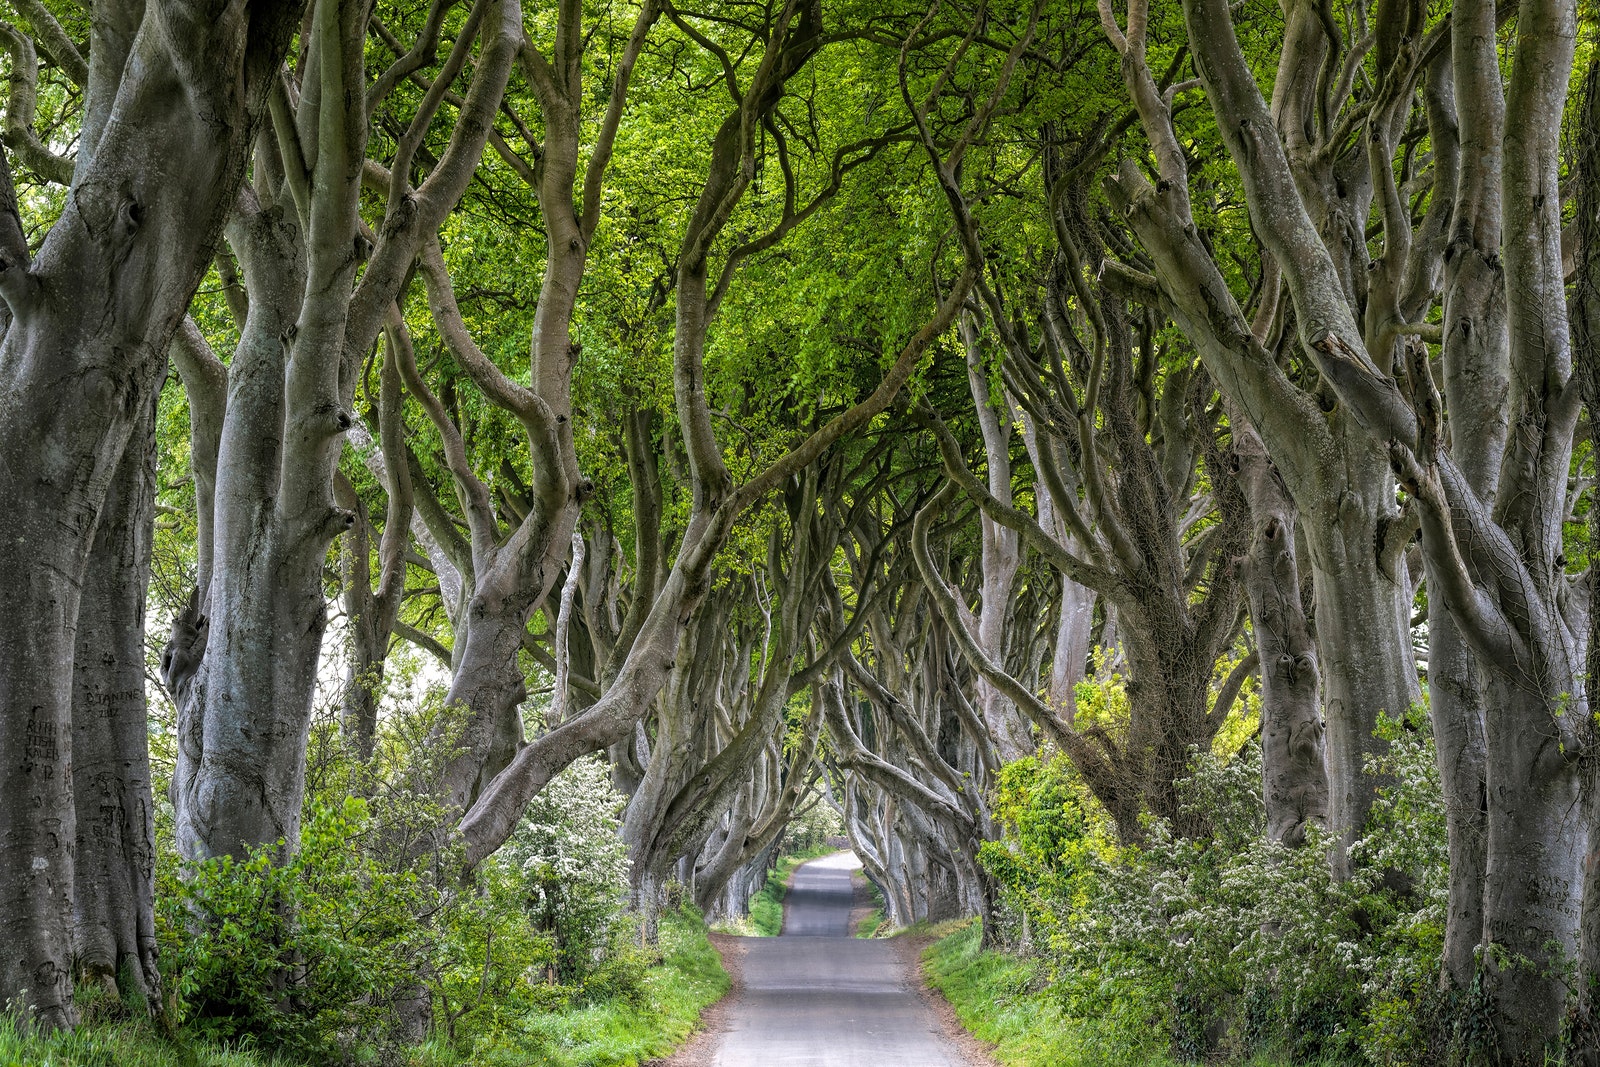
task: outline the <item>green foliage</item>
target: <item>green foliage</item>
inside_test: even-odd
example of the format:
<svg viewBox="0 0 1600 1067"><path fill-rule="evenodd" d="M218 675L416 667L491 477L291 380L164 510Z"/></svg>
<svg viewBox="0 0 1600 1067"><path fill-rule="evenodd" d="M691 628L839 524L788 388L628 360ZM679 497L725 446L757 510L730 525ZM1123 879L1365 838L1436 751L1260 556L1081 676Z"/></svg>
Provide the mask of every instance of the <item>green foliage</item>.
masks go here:
<svg viewBox="0 0 1600 1067"><path fill-rule="evenodd" d="M351 796L338 805L315 800L307 809L299 850L283 860L280 845L262 847L240 860L224 856L189 865L181 878L167 879L162 904L163 957L168 988L182 1019L198 1034L221 1039L249 1038L298 1055L324 1054L382 1036L396 1003L412 991L428 939L417 918L432 898L415 873L385 871L362 843L373 827L366 802Z"/></svg>
<svg viewBox="0 0 1600 1067"><path fill-rule="evenodd" d="M963 1025L979 1038L995 1046L994 1056L1006 1067L1173 1067L1174 1062L1166 1053L1145 1051L1140 1044L1131 1044L1117 1027L1094 1018L1076 1018L1064 1014L1061 1003L1042 984L1039 962L981 949L979 926L969 922L935 941L924 953L924 972L930 983L950 1001ZM1339 1067L1336 1059L1290 1060L1268 1054L1252 1056L1242 1067L1284 1067L1292 1061L1297 1067Z"/></svg>
<svg viewBox="0 0 1600 1067"><path fill-rule="evenodd" d="M702 1011L726 992L730 983L698 915L689 910L663 915L659 957L641 963L636 996L506 1014L489 1030L458 1040L437 1039L417 1048L393 1050L380 1061L370 1049L351 1049L342 1062L382 1062L400 1067L631 1067L669 1052L691 1032ZM189 1033L167 1038L154 1033L148 1024L90 1022L73 1033L43 1036L20 1033L10 1018L0 1017L0 1067L322 1067L338 1061L323 1053L303 1057L265 1054L246 1038L228 1045Z"/></svg>
<svg viewBox="0 0 1600 1067"><path fill-rule="evenodd" d="M0 1067L278 1067L283 1061L269 1059L245 1048L231 1048L206 1042L176 1041L156 1035L147 1024L125 1023L84 1025L71 1033L57 1033L45 1036L23 1032L11 1017L0 1017Z"/></svg>
<svg viewBox="0 0 1600 1067"><path fill-rule="evenodd" d="M830 838L837 840L845 835L842 819L837 811L826 803L818 801L805 808L792 818L784 830L781 839L781 850L796 855L802 854L812 857L823 855L835 850L829 843Z"/></svg>
<svg viewBox="0 0 1600 1067"><path fill-rule="evenodd" d="M1117 846L1065 759L1020 761L1004 769L994 809L1007 828L1002 841L984 846L982 861L1001 883L1015 938L1034 953L1035 979L1071 1025L1107 1029L1130 1055L1198 1061L1278 1051L1298 1059L1328 1056L1392 1065L1430 1062L1449 1035L1436 1031L1435 986L1447 897L1443 812L1426 717L1417 711L1402 721L1385 719L1380 730L1390 749L1373 771L1387 777L1365 836L1351 847L1352 877L1334 879L1321 836L1294 850L1264 840L1259 750L1251 745L1233 759L1197 752L1181 802L1211 833L1182 839L1154 820L1137 846Z"/></svg>
<svg viewBox="0 0 1600 1067"><path fill-rule="evenodd" d="M866 917L860 921L855 933L858 938L868 939L876 936L883 926L887 916L885 899L879 886L869 880L867 884L870 898L872 902L872 908ZM858 870L855 874L859 877L864 876L864 870Z"/></svg>
<svg viewBox="0 0 1600 1067"><path fill-rule="evenodd" d="M611 1001L637 1003L651 958L632 946L633 921L624 908L628 886L625 851L617 835L621 798L612 787L604 764L591 758L580 760L555 777L528 809L508 844L478 869L474 889L441 917L441 957L432 986L450 1038L468 1045L507 1026L520 1027L528 1016Z"/></svg>
<svg viewBox="0 0 1600 1067"><path fill-rule="evenodd" d="M924 956L926 974L931 984L951 1002L964 1026L981 1039L996 1045L996 1056L1008 1067L1069 1067L1137 1065L1160 1067L1166 1057L1149 1055L1143 1042L1127 1046L1118 1027L1066 1016L1059 1001L1037 992L1041 977L1041 962L981 950L979 925L970 922L931 945Z"/></svg>
<svg viewBox="0 0 1600 1067"><path fill-rule="evenodd" d="M1104 830L1091 829L1092 807L1086 804L1065 755L1028 757L1001 768L993 805L993 816L1008 828L1002 841L985 841L980 847L979 860L1005 891L1007 903L1028 923L1047 930L1063 922L1062 907L1069 909L1082 905L1082 895L1076 886L1097 851L1109 854L1114 848Z"/></svg>
<svg viewBox="0 0 1600 1067"><path fill-rule="evenodd" d="M1125 682L1122 674L1109 669L1111 651L1098 645L1091 653L1092 661L1091 668L1086 677L1075 686L1076 721L1087 727L1099 727L1103 729L1118 729L1126 724L1130 713Z"/></svg>
<svg viewBox="0 0 1600 1067"><path fill-rule="evenodd" d="M328 721L313 730L300 849L286 858L277 846L180 867L170 844L170 810L163 811L159 894L163 968L182 1045L150 1039L156 1047L215 1049L237 1046L279 1053L289 1062L330 1063L417 1056L428 1065L493 1063L626 1064L668 1050L727 984L697 916L671 915L659 954L637 948L626 908L627 865L617 826L622 804L600 759L582 759L554 778L527 811L509 843L462 885L452 853L419 849L418 842L439 819L434 803L408 784L427 780L425 737L450 727L438 702L427 694L386 721L373 765L353 759ZM430 1007L439 1036L423 1051L405 1050L401 1021Z"/></svg>
<svg viewBox="0 0 1600 1067"><path fill-rule="evenodd" d="M630 997L555 1006L548 1010L503 1011L492 1026L468 1039L435 1043L415 1051L409 1062L416 1067L488 1067L633 1067L650 1058L668 1053L690 1033L701 1012L727 992L729 981L698 914L689 909L663 914L660 930L660 958L641 972L636 993Z"/></svg>

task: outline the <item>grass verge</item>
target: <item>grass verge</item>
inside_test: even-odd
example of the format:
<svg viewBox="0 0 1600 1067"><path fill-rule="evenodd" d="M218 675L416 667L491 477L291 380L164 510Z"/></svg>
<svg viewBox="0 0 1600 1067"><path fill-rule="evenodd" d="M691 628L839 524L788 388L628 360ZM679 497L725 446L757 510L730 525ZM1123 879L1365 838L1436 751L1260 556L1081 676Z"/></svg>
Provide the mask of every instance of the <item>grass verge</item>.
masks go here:
<svg viewBox="0 0 1600 1067"><path fill-rule="evenodd" d="M885 902L882 893L877 884L868 879L866 882L869 894L873 903L873 908L865 918L858 924L855 934L858 938L869 939L875 937L883 926L886 918ZM858 877L865 877L864 871L856 871Z"/></svg>
<svg viewBox="0 0 1600 1067"><path fill-rule="evenodd" d="M467 1052L428 1045L411 1058L411 1067L560 1067L635 1067L644 1061L667 1055L691 1033L703 1010L722 997L730 983L698 914L687 912L663 914L660 932L661 963L647 971L640 996L625 1000L613 1000L559 1012L532 1014L516 1024L479 1038Z"/></svg>
<svg viewBox="0 0 1600 1067"><path fill-rule="evenodd" d="M69 1034L42 1036L19 1033L13 1018L0 1019L0 1067L278 1067L279 1062L247 1050L192 1044L182 1040L170 1040L157 1036L148 1025L132 1023L86 1025Z"/></svg>
<svg viewBox="0 0 1600 1067"><path fill-rule="evenodd" d="M1067 1016L1047 990L1041 990L1038 969L1035 963L999 952L981 950L979 924L970 920L920 930L937 938L922 954L927 981L948 999L964 1027L981 1040L993 1045L995 1058L1007 1067L1174 1067L1173 1061L1145 1047L1131 1047L1126 1036L1095 1020ZM1243 1062L1239 1067L1281 1067L1289 1061L1263 1055ZM1329 1062L1318 1067L1337 1067Z"/></svg>
<svg viewBox="0 0 1600 1067"><path fill-rule="evenodd" d="M730 982L697 914L688 912L663 915L660 935L661 961L647 970L636 996L523 1017L492 1033L481 1035L468 1047L435 1042L405 1052L400 1061L410 1067L630 1067L669 1053L691 1033L703 1010L725 994ZM12 1019L0 1017L0 1067L314 1067L245 1048L232 1048L158 1036L148 1023L90 1023L69 1034L42 1036L19 1033ZM354 1064L389 1062L359 1051L351 1058Z"/></svg>

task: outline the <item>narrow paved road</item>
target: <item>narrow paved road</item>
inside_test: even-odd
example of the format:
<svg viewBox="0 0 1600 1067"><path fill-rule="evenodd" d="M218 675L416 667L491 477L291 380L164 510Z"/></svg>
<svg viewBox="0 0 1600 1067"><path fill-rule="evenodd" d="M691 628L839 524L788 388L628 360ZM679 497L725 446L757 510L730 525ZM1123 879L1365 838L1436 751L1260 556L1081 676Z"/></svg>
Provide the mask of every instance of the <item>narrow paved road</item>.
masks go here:
<svg viewBox="0 0 1600 1067"><path fill-rule="evenodd" d="M966 1067L967 1061L945 1042L937 1017L916 991L916 981L887 942L851 938L848 931L853 896L849 872L860 865L852 854L846 853L805 864L795 874L789 896L788 918L782 937L749 939L743 961L744 992L727 1020L727 1030L714 1061L717 1067Z"/></svg>

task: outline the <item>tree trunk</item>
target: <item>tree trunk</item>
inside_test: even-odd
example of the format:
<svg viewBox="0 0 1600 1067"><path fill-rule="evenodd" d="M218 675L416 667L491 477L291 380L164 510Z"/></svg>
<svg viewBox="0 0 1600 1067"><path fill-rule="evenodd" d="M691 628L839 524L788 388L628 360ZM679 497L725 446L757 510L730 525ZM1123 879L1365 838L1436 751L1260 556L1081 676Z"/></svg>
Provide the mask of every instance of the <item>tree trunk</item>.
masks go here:
<svg viewBox="0 0 1600 1067"><path fill-rule="evenodd" d="M1484 938L1484 914L1489 795L1484 773L1487 759L1484 717L1484 688L1486 681L1452 616L1442 603L1430 605L1429 634L1429 678L1430 710L1446 815L1450 869L1447 919L1440 978L1446 989L1462 993L1469 989L1480 965L1476 954Z"/></svg>
<svg viewBox="0 0 1600 1067"><path fill-rule="evenodd" d="M1076 706L1076 687L1086 676L1088 657L1092 648L1093 617L1097 596L1095 591L1062 574L1062 597L1054 647L1052 651L1048 694L1051 705L1058 709L1062 719L1068 727L1074 726Z"/></svg>
<svg viewBox="0 0 1600 1067"><path fill-rule="evenodd" d="M364 762L372 758L377 727L377 713L388 649L404 594L410 533L414 512L410 473L405 451L402 384L397 345L402 342L394 329L387 336L381 372L378 419L381 453L374 465L382 478L387 502L384 529L378 544L379 586L372 588L369 557L372 537L364 506L348 479L338 474L334 485L336 501L356 518L344 545L344 595L350 647L341 721L343 734ZM439 560L442 599L449 601L443 587L453 568L447 560Z"/></svg>
<svg viewBox="0 0 1600 1067"><path fill-rule="evenodd" d="M281 841L290 852L297 846L305 770L304 754L326 613L321 574L332 529L319 522L311 529L303 515L284 518L280 470L285 461L284 426L304 414L286 411L285 381L307 276L299 231L278 206L243 217L233 229L233 242L243 261L251 291L249 314L229 370L226 412L219 449L214 506L211 582L197 600L207 625L192 681L187 686L169 666L167 684L180 703L180 747L175 779L178 847L185 857L242 856L253 846Z"/></svg>
<svg viewBox="0 0 1600 1067"><path fill-rule="evenodd" d="M154 406L152 402L137 423L106 497L83 585L73 669L72 787L76 812L76 852L74 858L74 949L76 978L103 982L138 1012L160 1004L154 920L154 834L145 685L145 609L153 530L155 494Z"/></svg>
<svg viewBox="0 0 1600 1067"><path fill-rule="evenodd" d="M1509 386L1507 294L1500 244L1502 221L1498 184L1502 173L1505 112L1495 35L1496 13L1488 5L1472 4L1457 12L1444 99L1429 122L1436 142L1450 137L1449 116L1453 104L1464 160L1458 165L1450 243L1444 265L1443 334L1444 395L1449 412L1451 454L1471 490L1484 501L1494 499L1508 434ZM1450 894L1440 978L1444 989L1465 995L1479 969L1478 949L1485 939L1484 922L1488 804L1485 698L1486 675L1444 597L1432 594L1447 578L1429 571L1429 680L1430 711L1447 820Z"/></svg>
<svg viewBox="0 0 1600 1067"><path fill-rule="evenodd" d="M1014 414L1002 391L998 404L994 402L989 374L983 359L979 322L971 311L964 313L958 326L966 354L969 387L982 433L989 492L1004 505L1012 505L1012 470L1009 451ZM1006 622L1021 560L1020 535L980 513L981 555L981 580L975 642L995 662L1005 662ZM981 677L976 681L978 710L994 738L1000 763L1009 763L1031 754L1036 748L1028 721L996 687Z"/></svg>
<svg viewBox="0 0 1600 1067"><path fill-rule="evenodd" d="M1503 680L1491 678L1486 694L1488 748L1500 756L1490 764L1484 911L1484 988L1491 999L1500 1063L1538 1065L1556 1050L1569 992L1566 969L1576 957L1587 835L1580 798L1581 768L1553 731L1537 726L1545 716L1561 714L1542 693L1515 690ZM1530 707L1545 713L1536 718Z"/></svg>
<svg viewBox="0 0 1600 1067"><path fill-rule="evenodd" d="M0 570L9 576L0 599L0 750L14 756L0 771L0 931L10 948L0 966L0 998L23 1006L45 1027L72 1023L69 974L75 812L70 790L72 670L81 587L103 499L139 416L153 401L169 342L211 257L221 223L238 189L254 125L300 12L292 3L231 8L216 3L171 10L157 2L135 17L108 9L105 20L132 22L128 38L99 37L89 70L91 115L83 130L72 191L33 263L8 244L3 292L14 317L0 345L0 489L8 505L0 524Z"/></svg>
<svg viewBox="0 0 1600 1067"><path fill-rule="evenodd" d="M1260 440L1241 413L1231 412L1235 454L1241 459L1240 483L1249 502L1253 527L1246 582L1252 623L1260 659L1263 772L1263 797L1266 809L1268 839L1293 846L1303 843L1308 825L1327 826L1329 797L1319 699L1317 662L1306 624L1295 552L1295 512Z"/></svg>
<svg viewBox="0 0 1600 1067"><path fill-rule="evenodd" d="M1308 508L1297 500L1310 559L1314 587L1315 637L1322 680L1329 788L1329 828L1339 835L1334 857L1335 871L1348 869L1347 845L1362 833L1381 781L1366 771L1366 762L1384 748L1374 735L1379 712L1401 717L1420 696L1409 632L1412 591L1405 574L1386 571L1374 546L1383 544L1383 532L1396 521L1392 477L1373 440L1374 452L1365 464L1346 461L1352 476L1338 502Z"/></svg>

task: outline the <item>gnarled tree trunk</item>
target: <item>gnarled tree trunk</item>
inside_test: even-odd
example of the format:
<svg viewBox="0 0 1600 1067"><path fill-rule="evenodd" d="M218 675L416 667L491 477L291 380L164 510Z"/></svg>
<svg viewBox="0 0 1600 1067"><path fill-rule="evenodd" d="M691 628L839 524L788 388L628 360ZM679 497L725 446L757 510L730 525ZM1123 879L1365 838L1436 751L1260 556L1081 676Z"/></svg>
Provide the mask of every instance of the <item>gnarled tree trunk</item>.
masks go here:
<svg viewBox="0 0 1600 1067"><path fill-rule="evenodd" d="M97 9L95 38L78 162L63 210L31 264L18 227L4 244L4 295L14 317L0 346L0 487L8 504L0 523L0 571L12 576L0 589L0 749L11 754L0 775L0 932L9 948L0 961L0 998L19 1004L45 1026L73 1022L69 980L75 827L71 747L74 654L82 585L103 501L137 423L151 404L165 368L167 345L200 281L240 182L255 122L300 12L294 3L155 3Z"/></svg>

